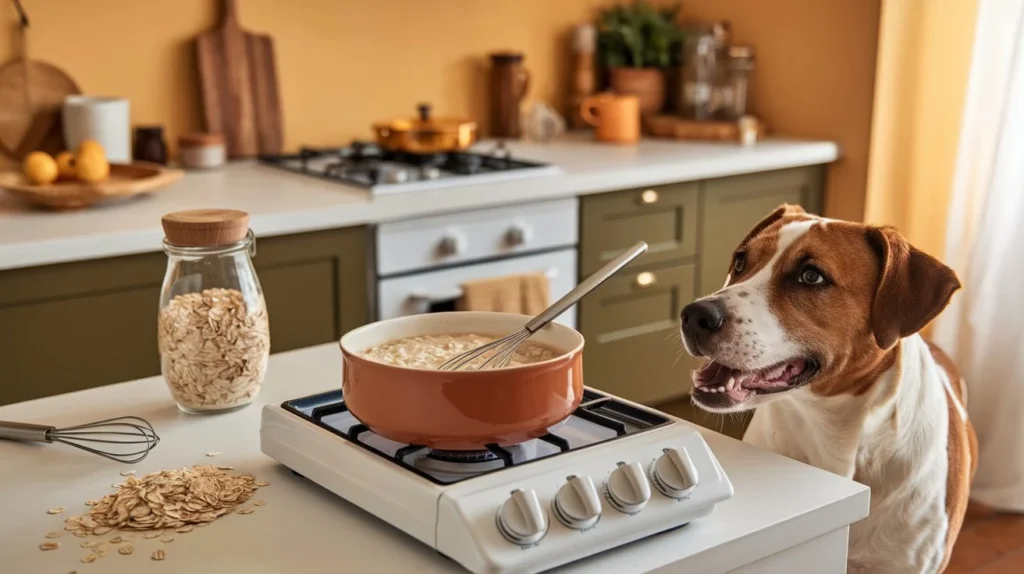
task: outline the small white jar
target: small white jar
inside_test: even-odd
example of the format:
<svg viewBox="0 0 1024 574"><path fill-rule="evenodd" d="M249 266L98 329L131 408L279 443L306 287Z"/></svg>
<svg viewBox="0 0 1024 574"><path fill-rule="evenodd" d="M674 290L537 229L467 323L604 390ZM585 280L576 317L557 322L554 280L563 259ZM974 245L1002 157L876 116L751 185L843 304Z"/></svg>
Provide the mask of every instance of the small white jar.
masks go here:
<svg viewBox="0 0 1024 574"><path fill-rule="evenodd" d="M211 169L220 167L225 163L226 155L223 135L211 133L195 133L179 136L178 141L180 162L185 169Z"/></svg>

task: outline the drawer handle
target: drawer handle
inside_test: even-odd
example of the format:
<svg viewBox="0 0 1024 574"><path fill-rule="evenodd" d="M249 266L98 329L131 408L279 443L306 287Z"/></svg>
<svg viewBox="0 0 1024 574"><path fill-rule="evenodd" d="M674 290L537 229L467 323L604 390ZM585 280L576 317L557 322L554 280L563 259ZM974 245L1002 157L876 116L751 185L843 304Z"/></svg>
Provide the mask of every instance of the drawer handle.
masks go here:
<svg viewBox="0 0 1024 574"><path fill-rule="evenodd" d="M649 287L655 284L658 278L653 273L649 272L641 272L636 276L635 283L638 288L644 288Z"/></svg>
<svg viewBox="0 0 1024 574"><path fill-rule="evenodd" d="M462 296L462 292L459 287L449 291L441 291L431 292L420 290L415 290L408 295L409 299L414 301L433 302L443 302L458 299ZM551 281L559 277L559 271L557 268L552 267L544 271L545 276Z"/></svg>
<svg viewBox="0 0 1024 574"><path fill-rule="evenodd" d="M647 189L640 194L640 203L647 205L657 203L659 199L659 195L657 191L653 189Z"/></svg>

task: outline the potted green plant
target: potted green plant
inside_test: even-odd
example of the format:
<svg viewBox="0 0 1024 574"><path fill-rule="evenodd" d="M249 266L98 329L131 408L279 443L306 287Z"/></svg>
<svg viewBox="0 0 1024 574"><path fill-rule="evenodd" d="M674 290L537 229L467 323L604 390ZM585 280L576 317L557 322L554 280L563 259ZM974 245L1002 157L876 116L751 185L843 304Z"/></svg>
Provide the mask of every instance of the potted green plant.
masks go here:
<svg viewBox="0 0 1024 574"><path fill-rule="evenodd" d="M656 113L663 108L665 101L665 73L668 68L679 65L682 55L683 30L676 21L682 7L679 3L658 9L646 0L636 0L632 3L613 6L601 12L597 21L599 62L608 70L609 86L613 92L635 94L640 101L641 112Z"/></svg>

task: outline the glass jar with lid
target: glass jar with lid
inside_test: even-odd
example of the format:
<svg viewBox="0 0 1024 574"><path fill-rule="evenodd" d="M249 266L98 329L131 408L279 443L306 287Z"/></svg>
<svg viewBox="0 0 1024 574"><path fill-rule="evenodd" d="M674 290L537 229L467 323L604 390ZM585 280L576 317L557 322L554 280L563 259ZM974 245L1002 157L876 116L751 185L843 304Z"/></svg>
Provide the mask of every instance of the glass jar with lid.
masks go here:
<svg viewBox="0 0 1024 574"><path fill-rule="evenodd" d="M161 218L165 234L164 247L168 260L159 303L158 340L162 373L173 397L183 412L201 414L234 410L250 404L258 395L266 372L270 348L268 316L262 290L251 259L255 254L255 239L248 226L248 214L235 210L207 209L170 213Z"/></svg>

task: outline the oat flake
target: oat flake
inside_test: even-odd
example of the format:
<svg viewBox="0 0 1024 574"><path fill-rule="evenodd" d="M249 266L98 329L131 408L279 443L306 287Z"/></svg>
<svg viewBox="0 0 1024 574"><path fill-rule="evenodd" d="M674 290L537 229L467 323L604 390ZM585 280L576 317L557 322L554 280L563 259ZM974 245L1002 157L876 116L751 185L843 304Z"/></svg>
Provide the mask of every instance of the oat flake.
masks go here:
<svg viewBox="0 0 1024 574"><path fill-rule="evenodd" d="M39 545L40 550L47 551L54 550L60 547L60 542L44 542Z"/></svg>
<svg viewBox="0 0 1024 574"><path fill-rule="evenodd" d="M160 561L165 559L166 555L166 553L162 550L157 550L152 553L151 558L153 560Z"/></svg>
<svg viewBox="0 0 1024 574"><path fill-rule="evenodd" d="M131 545L126 545L118 548L118 553L122 555L131 555L134 551L134 547Z"/></svg>
<svg viewBox="0 0 1024 574"><path fill-rule="evenodd" d="M127 476L131 476L136 474L136 470L127 470L129 471L124 471L120 472L120 475L125 477Z"/></svg>
<svg viewBox="0 0 1024 574"><path fill-rule="evenodd" d="M60 538L63 534L62 532L58 531L51 531L45 535L45 537L51 539Z"/></svg>
<svg viewBox="0 0 1024 574"><path fill-rule="evenodd" d="M166 543L171 543L175 541L175 538L173 537L168 536L161 539L161 542Z"/></svg>
<svg viewBox="0 0 1024 574"><path fill-rule="evenodd" d="M267 501L261 500L256 500L252 502L253 506L255 506L260 507L265 505Z"/></svg>
<svg viewBox="0 0 1024 574"><path fill-rule="evenodd" d="M47 514L54 515L59 514L65 511L65 508L62 506L57 506L47 510Z"/></svg>
<svg viewBox="0 0 1024 574"><path fill-rule="evenodd" d="M89 553L84 556L81 560L81 562L86 563L91 563L96 561L99 557L97 554L93 553Z"/></svg>

